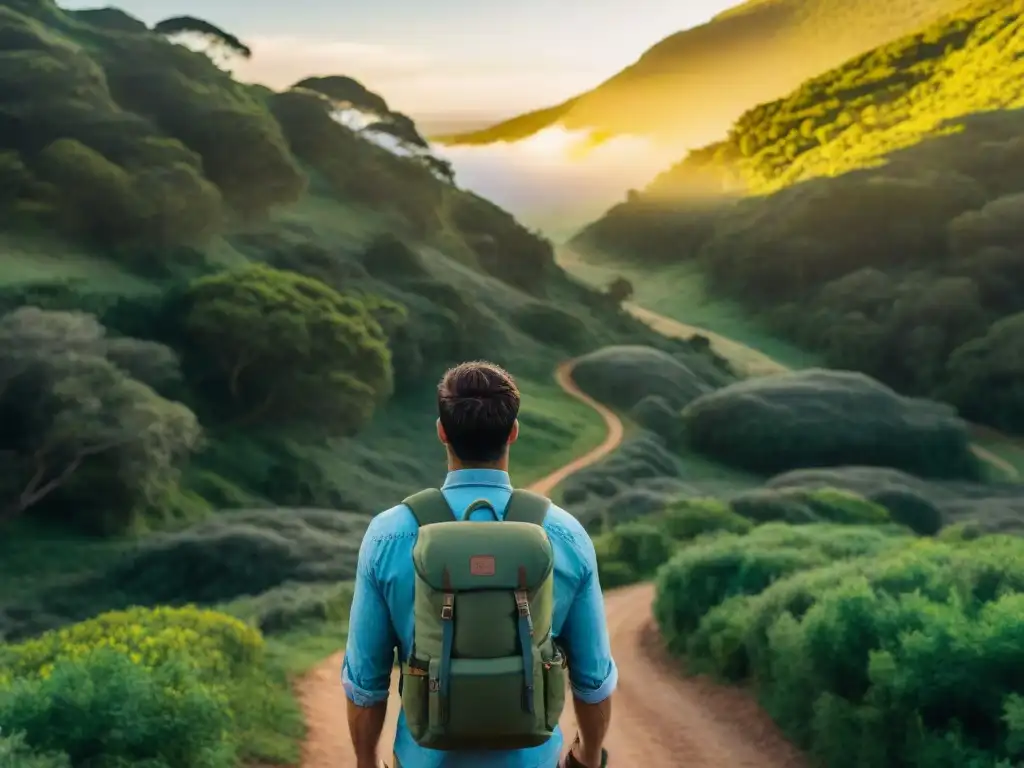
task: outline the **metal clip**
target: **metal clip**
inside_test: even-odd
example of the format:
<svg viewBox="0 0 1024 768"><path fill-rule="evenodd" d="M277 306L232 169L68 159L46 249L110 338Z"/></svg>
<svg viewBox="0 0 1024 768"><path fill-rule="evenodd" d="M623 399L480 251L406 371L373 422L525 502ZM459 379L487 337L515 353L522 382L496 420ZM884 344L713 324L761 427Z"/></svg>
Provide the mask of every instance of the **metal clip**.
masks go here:
<svg viewBox="0 0 1024 768"><path fill-rule="evenodd" d="M449 621L453 618L454 606L454 595L451 593L445 593L444 598L444 603L441 610L441 616L442 620Z"/></svg>
<svg viewBox="0 0 1024 768"><path fill-rule="evenodd" d="M515 597L519 615L522 617L528 617L530 614L529 604L527 592L518 589L515 593Z"/></svg>

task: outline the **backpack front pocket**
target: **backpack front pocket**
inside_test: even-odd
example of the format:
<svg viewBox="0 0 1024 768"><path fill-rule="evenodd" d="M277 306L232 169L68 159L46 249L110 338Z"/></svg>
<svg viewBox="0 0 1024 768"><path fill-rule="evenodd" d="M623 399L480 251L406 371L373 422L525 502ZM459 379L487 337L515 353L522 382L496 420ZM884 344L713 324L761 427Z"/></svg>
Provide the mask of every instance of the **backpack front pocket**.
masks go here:
<svg viewBox="0 0 1024 768"><path fill-rule="evenodd" d="M430 676L431 680L429 698L429 732L422 746L437 749L454 749L509 750L533 747L545 743L551 736L545 725L545 711L544 666L537 657L529 677L529 688L523 673L523 657L518 655L493 659L455 659L451 661L446 696L440 673L440 661L430 661Z"/></svg>

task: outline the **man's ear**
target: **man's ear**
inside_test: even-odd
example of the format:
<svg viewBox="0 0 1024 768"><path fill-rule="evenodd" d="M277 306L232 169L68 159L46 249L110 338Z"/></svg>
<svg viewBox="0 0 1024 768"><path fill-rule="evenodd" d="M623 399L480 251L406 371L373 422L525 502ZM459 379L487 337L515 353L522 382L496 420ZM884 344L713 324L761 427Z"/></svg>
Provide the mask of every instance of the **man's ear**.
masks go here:
<svg viewBox="0 0 1024 768"><path fill-rule="evenodd" d="M448 445L448 440L445 431L440 419L438 418L436 421L436 430L439 441L443 444Z"/></svg>
<svg viewBox="0 0 1024 768"><path fill-rule="evenodd" d="M518 419L516 419L510 432L508 440L508 445L512 444L518 439L519 433L519 424Z"/></svg>

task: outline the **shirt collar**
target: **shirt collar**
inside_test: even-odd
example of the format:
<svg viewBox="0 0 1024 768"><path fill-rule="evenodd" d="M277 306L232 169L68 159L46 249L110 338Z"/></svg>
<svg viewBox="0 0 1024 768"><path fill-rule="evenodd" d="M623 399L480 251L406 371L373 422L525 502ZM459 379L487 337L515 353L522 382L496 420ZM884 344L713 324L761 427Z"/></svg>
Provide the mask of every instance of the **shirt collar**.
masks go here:
<svg viewBox="0 0 1024 768"><path fill-rule="evenodd" d="M474 468L450 471L447 476L442 488L446 489L464 486L490 486L511 489L511 484L509 474L503 470Z"/></svg>

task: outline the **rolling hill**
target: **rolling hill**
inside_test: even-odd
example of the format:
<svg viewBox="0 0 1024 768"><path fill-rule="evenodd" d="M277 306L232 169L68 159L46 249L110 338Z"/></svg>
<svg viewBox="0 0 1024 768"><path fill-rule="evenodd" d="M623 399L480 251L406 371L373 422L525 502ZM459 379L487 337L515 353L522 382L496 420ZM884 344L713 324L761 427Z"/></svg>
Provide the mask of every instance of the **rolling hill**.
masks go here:
<svg viewBox="0 0 1024 768"><path fill-rule="evenodd" d="M651 47L633 64L591 90L554 106L521 115L485 129L435 138L442 144L483 144L521 139L558 124L570 130L592 130L602 135L641 134L692 147L719 137L745 108L780 95L806 79L854 55L916 29L963 4L960 0L750 0L699 26L673 34Z"/></svg>
<svg viewBox="0 0 1024 768"><path fill-rule="evenodd" d="M820 353L829 366L865 371L905 393L924 394L954 403L967 417L1017 434L1024 430L1019 331L1024 323L1024 262L1020 223L1024 180L1019 171L1024 135L1024 23L1018 3L1007 0L980 0L919 31L872 50L810 80L784 98L747 110L724 140L697 151L576 235L575 247L650 265L693 261L716 294L739 300L780 336Z"/></svg>

